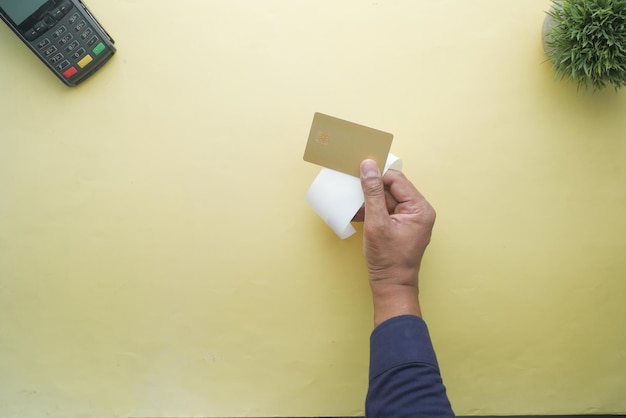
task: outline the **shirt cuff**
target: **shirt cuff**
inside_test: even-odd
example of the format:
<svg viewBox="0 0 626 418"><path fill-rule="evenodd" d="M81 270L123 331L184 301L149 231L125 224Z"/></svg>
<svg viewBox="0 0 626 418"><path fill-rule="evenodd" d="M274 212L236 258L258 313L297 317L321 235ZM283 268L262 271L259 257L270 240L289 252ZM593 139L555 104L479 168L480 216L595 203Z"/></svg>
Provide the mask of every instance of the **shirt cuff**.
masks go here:
<svg viewBox="0 0 626 418"><path fill-rule="evenodd" d="M383 373L393 368L407 364L421 363L429 365L438 370L438 365L426 324L421 318L413 315L403 315L386 320L373 330L370 339L370 361L369 380L371 381Z"/></svg>

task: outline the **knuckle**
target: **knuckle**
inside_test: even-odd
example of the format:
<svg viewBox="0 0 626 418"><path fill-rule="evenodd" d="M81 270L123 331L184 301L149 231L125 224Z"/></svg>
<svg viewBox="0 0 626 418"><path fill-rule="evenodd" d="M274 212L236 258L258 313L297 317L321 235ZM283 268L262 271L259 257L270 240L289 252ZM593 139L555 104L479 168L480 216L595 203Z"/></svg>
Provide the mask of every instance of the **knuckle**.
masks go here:
<svg viewBox="0 0 626 418"><path fill-rule="evenodd" d="M383 194L384 192L384 186L382 182L378 179L367 179L364 183L364 191L367 195L372 196L379 196Z"/></svg>
<svg viewBox="0 0 626 418"><path fill-rule="evenodd" d="M426 213L426 217L429 221L429 222L434 224L435 221L437 216L436 211L431 205L427 203L425 213Z"/></svg>

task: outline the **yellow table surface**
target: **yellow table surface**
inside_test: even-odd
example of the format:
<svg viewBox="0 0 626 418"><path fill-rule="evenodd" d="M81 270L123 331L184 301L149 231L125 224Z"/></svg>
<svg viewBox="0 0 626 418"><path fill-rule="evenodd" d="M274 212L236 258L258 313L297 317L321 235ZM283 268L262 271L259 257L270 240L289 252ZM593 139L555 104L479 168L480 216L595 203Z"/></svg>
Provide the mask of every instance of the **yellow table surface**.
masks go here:
<svg viewBox="0 0 626 418"><path fill-rule="evenodd" d="M313 113L318 111L394 133L392 152L404 159L405 171L438 210L438 221L421 273L421 300L456 414L626 413L626 92L578 93L573 83L556 82L539 40L547 0L356 1L90 0L90 8L116 40L119 52L94 78L72 90L61 84L3 24L0 28L0 366L0 416L5 417L211 417L363 415L372 309L361 249L361 232L342 242L305 203L304 194L320 169L301 160Z"/></svg>

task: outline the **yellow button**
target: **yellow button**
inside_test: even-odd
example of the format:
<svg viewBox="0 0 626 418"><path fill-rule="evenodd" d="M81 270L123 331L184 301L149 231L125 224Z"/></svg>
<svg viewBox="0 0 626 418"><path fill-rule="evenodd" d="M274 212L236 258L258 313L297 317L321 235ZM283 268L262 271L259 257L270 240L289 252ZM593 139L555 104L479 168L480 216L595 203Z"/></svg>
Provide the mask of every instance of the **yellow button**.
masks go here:
<svg viewBox="0 0 626 418"><path fill-rule="evenodd" d="M91 62L93 61L93 58L90 56L92 55L87 55L77 63L79 67L83 68Z"/></svg>

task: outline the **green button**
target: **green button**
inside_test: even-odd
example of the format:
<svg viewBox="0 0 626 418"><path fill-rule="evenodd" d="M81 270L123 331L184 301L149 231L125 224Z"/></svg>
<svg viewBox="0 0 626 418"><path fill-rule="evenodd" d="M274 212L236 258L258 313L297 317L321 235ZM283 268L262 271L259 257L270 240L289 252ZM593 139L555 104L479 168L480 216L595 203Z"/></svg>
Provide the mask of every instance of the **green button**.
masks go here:
<svg viewBox="0 0 626 418"><path fill-rule="evenodd" d="M98 55L106 49L105 45L101 42L92 50L93 54L97 56Z"/></svg>

